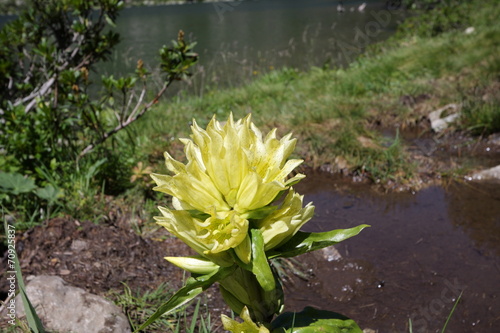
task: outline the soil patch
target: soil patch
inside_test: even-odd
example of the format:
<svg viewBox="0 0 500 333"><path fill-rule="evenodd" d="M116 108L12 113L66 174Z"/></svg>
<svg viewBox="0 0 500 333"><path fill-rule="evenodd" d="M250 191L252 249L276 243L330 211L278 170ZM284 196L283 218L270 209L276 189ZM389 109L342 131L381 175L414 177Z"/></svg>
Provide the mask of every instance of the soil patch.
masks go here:
<svg viewBox="0 0 500 333"><path fill-rule="evenodd" d="M88 221L80 221L70 218L55 218L18 236L16 245L23 273L25 278L29 275L58 275L71 285L82 288L92 293L109 297L111 291L122 293L126 283L132 291L141 294L155 289L161 284L166 282L173 292L181 287L185 272L165 261L164 256L183 256L195 254L188 246L162 229L155 233L155 238L144 238L138 235L130 228L126 228L123 222L121 226L105 224L97 225ZM209 299L208 305L212 318L220 318L220 313L227 311L216 287L213 287L203 294ZM6 299L8 288L7 279L0 279L0 290L2 299ZM2 271L6 271L6 254L2 260ZM166 302L170 294L165 296Z"/></svg>

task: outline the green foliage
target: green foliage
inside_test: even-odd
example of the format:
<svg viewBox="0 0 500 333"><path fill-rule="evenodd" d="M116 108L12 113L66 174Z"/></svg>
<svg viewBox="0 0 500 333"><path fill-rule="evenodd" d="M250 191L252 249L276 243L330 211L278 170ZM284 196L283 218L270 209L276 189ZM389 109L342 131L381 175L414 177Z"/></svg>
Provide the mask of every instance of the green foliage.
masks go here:
<svg viewBox="0 0 500 333"><path fill-rule="evenodd" d="M312 333L319 332L342 333L362 333L362 331L354 321L340 314L324 310L319 310L311 307L307 307L302 311L297 313L287 312L280 315L272 322L272 333Z"/></svg>
<svg viewBox="0 0 500 333"><path fill-rule="evenodd" d="M466 101L462 109L461 126L475 135L488 135L493 133L500 132L500 100L489 101L485 101L481 99L471 99L473 100Z"/></svg>
<svg viewBox="0 0 500 333"><path fill-rule="evenodd" d="M6 25L0 34L0 76L2 117L5 124L0 143L8 153L15 156L21 166L27 171L32 171L36 165L46 164L51 160L73 160L85 154L137 119L153 105L163 93L168 85L190 74L186 71L197 61L197 55L192 50L193 44L184 43L182 32L172 48L164 47L161 51L161 69L165 76L165 85L150 103L143 105L149 74L144 68L143 63L139 60L135 75L116 79L112 76L102 78L103 91L98 94L91 94L89 89L93 82L90 73L98 62L108 60L111 50L119 41L119 36L110 29L114 25L123 3L116 0L81 1L77 0L55 1L34 0L28 11L22 14L20 18Z"/></svg>
<svg viewBox="0 0 500 333"><path fill-rule="evenodd" d="M217 271L210 274L189 278L184 287L180 289L166 302L157 308L157 309L141 326L134 331L134 333L143 330L150 325L163 316L173 313L177 309L186 304L192 300L216 282L233 273L236 267L232 266L230 267L222 267Z"/></svg>
<svg viewBox="0 0 500 333"><path fill-rule="evenodd" d="M405 178L411 178L413 174L412 165L407 159L402 142L397 134L393 141L386 147L371 150L365 149L365 153L360 156L363 160L358 162L357 165L362 165L357 171L362 173L367 172L370 179L376 183L383 182L387 182L388 180L399 181Z"/></svg>
<svg viewBox="0 0 500 333"><path fill-rule="evenodd" d="M397 37L404 37L417 36L422 37L432 37L448 31L467 28L470 24L470 11L472 7L469 5L473 0L460 1L456 0L444 0L440 1L430 0L411 0L405 2L409 8L424 10L425 12L417 16L409 18L402 24L398 28Z"/></svg>
<svg viewBox="0 0 500 333"><path fill-rule="evenodd" d="M116 135L142 116L157 103L171 83L191 75L187 70L197 62L197 54L192 51L194 44L186 43L181 31L171 47L164 46L160 51L160 69L164 82L157 92L152 94L148 86L150 75L142 61L138 61L135 73L124 77L102 76L99 84L93 74L97 63L108 60L113 48L119 41L119 36L112 30L124 2L116 0L31 0L27 9L17 19L6 24L0 32L0 151L0 167L4 170L30 176L38 186L52 185L37 192L39 198L46 200L60 188L64 190L65 208L78 210L86 206L87 199L70 204L70 199L79 199L81 190L88 193L90 182L88 175L99 176L93 196L85 196L93 199L100 187L105 193L116 194L130 188L130 172L138 157L130 146L135 140L125 140ZM87 166L93 168L87 171L81 169Z"/></svg>
<svg viewBox="0 0 500 333"><path fill-rule="evenodd" d="M119 306L127 316L133 330L154 313L156 309L164 300L166 295L172 294L167 284L162 284L153 290L143 293L133 292L127 284L124 284L124 288L123 292L113 291L108 296L113 299L115 304ZM180 332L181 327L185 328L187 333L195 332L206 333L210 333L210 318L209 314L200 313L200 302L197 303L191 315L191 322L188 324L188 307L182 308L169 316L163 316L149 326L147 332Z"/></svg>
<svg viewBox="0 0 500 333"><path fill-rule="evenodd" d="M364 224L348 229L341 229L317 233L305 232L299 231L289 240L283 245L266 253L267 257L270 259L282 257L286 258L288 257L292 257L320 249L336 244L359 234L365 228L369 227L369 225Z"/></svg>
<svg viewBox="0 0 500 333"><path fill-rule="evenodd" d="M105 32L108 25L116 20L121 4L115 0L78 1L74 0L56 1L43 1L35 0L30 3L29 9L20 15L18 19L7 24L0 32L0 98L5 122L3 138L0 143L8 153L14 155L24 169L32 171L37 163L45 164L54 158L62 160L73 159L78 152L78 143L89 134L88 130L92 125L89 97L86 92L89 81L89 71L96 62L108 59L112 49L119 41L118 35L110 30ZM94 15L93 10L99 6L99 15Z"/></svg>
<svg viewBox="0 0 500 333"><path fill-rule="evenodd" d="M10 193L14 195L18 195L22 193L32 192L36 188L35 183L33 179L23 177L21 174L15 173L8 173L0 172L0 188L3 192Z"/></svg>
<svg viewBox="0 0 500 333"><path fill-rule="evenodd" d="M44 219L51 217L54 212L53 208L59 209L61 205L60 199L62 195L60 189L48 183L43 187L38 187L35 183L34 179L15 172L9 173L0 171L0 205L10 213L17 214L20 219L18 226L20 229L29 227L36 223L37 217Z"/></svg>

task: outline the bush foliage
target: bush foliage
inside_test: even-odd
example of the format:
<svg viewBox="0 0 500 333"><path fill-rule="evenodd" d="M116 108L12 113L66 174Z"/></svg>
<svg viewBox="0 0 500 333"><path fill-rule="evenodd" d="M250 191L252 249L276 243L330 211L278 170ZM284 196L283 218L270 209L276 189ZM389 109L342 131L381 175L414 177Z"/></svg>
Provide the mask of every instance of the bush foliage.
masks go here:
<svg viewBox="0 0 500 333"><path fill-rule="evenodd" d="M182 31L171 47L164 46L160 51L159 70L162 76L162 84L154 91L150 88L151 74L141 60L137 61L136 73L117 78L96 73L96 64L108 60L119 40L119 35L112 30L124 2L116 0L32 0L28 10L0 30L0 121L2 125L0 132L0 170L34 176L37 183L52 182L48 174L39 170L45 169L57 174L75 174L83 165L93 166L97 161L104 160L100 165L107 180L129 178L128 174L124 176L120 163L125 162L123 157L105 143L117 133L126 128L153 107L171 84L186 77L189 69L197 60L197 54L192 51L194 44L185 43ZM69 180L64 177L58 177L56 186L65 186Z"/></svg>

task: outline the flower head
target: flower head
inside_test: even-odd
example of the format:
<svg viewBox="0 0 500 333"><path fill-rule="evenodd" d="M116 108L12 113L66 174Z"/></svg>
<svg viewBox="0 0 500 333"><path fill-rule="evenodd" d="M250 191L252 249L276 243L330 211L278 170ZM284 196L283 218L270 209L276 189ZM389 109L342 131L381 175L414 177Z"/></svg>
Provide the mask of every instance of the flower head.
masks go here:
<svg viewBox="0 0 500 333"><path fill-rule="evenodd" d="M249 219L275 200L280 193L305 176L300 174L288 179L289 173L303 161L288 158L294 149L296 140L289 134L280 139L276 138L276 130L272 130L264 137L257 127L252 123L250 115L235 123L231 114L224 126L213 118L204 131L194 120L191 139L183 139L187 163L181 163L165 152L166 165L172 175L151 174L158 186L153 189L173 196L174 211L161 207L162 217L156 218L158 222L187 243L201 255L226 259L223 252L233 248L243 262L250 262L250 240L248 235Z"/></svg>
<svg viewBox="0 0 500 333"><path fill-rule="evenodd" d="M303 161L295 159L287 160L295 147L296 139L291 139L291 133L278 140L276 136L276 130L272 130L264 138L259 130L251 121L250 115L235 123L231 114L224 127L213 118L208 125L206 130L200 128L194 120L192 130L192 139L182 139L188 161L186 165L175 160L167 152L165 155L167 168L174 174L173 176L153 174L152 176L158 185L155 190L169 194L177 198L183 206L203 212L232 210L243 213L263 207L272 202L280 192L286 189L295 182L302 179L305 175L299 174L292 178L287 180L289 173Z"/></svg>

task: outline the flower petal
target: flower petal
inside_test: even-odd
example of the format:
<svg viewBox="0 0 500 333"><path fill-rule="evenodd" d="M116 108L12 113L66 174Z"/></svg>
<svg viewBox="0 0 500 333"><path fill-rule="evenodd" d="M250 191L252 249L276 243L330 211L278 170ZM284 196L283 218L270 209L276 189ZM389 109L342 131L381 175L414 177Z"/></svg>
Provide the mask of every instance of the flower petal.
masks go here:
<svg viewBox="0 0 500 333"><path fill-rule="evenodd" d="M165 257L166 260L178 267L193 273L205 275L203 274L209 274L219 269L220 266L217 265L211 261L207 259L200 257Z"/></svg>
<svg viewBox="0 0 500 333"><path fill-rule="evenodd" d="M294 235L305 223L311 219L314 213L314 206L310 203L303 208L302 209L303 197L290 189L279 209L273 212L264 219L257 222L256 227L261 229L265 245L265 250L267 251L276 247L284 243Z"/></svg>

